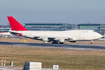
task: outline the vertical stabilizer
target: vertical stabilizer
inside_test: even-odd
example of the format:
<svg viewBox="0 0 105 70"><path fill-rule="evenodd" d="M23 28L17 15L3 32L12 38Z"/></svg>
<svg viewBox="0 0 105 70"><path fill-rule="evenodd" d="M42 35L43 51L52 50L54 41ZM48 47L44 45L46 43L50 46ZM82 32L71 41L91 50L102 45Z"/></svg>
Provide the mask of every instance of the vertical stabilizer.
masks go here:
<svg viewBox="0 0 105 70"><path fill-rule="evenodd" d="M7 16L9 22L12 30L19 31L29 31L24 27L15 19L11 16Z"/></svg>

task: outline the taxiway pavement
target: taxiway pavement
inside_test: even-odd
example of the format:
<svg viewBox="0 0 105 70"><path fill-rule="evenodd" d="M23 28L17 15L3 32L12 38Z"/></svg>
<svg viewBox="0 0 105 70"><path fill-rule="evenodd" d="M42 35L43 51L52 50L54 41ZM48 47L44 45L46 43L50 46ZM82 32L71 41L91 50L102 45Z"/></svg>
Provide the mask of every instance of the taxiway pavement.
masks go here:
<svg viewBox="0 0 105 70"><path fill-rule="evenodd" d="M105 49L105 46L103 46L91 45L77 44L56 44L42 43L29 43L15 42L0 42L0 45L23 45L32 46L36 46L49 47L62 47L75 48L86 48L99 49Z"/></svg>

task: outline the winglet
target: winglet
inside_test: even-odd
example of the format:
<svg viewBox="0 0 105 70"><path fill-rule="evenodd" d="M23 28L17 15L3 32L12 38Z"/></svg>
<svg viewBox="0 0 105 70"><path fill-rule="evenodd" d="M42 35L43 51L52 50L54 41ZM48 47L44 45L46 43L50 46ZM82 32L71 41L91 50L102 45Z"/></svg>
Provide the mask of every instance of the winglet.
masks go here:
<svg viewBox="0 0 105 70"><path fill-rule="evenodd" d="M29 31L24 27L15 19L11 16L7 16L9 22L12 30L19 31Z"/></svg>

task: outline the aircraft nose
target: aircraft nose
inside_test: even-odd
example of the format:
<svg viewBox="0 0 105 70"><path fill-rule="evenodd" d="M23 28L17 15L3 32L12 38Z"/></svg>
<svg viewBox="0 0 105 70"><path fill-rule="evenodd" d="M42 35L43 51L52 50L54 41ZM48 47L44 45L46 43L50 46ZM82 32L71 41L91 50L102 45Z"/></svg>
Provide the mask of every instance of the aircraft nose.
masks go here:
<svg viewBox="0 0 105 70"><path fill-rule="evenodd" d="M100 33L99 36L100 38L104 38L103 37Z"/></svg>
<svg viewBox="0 0 105 70"><path fill-rule="evenodd" d="M103 36L101 34L97 33L96 35L95 33L95 37L98 39L102 38Z"/></svg>

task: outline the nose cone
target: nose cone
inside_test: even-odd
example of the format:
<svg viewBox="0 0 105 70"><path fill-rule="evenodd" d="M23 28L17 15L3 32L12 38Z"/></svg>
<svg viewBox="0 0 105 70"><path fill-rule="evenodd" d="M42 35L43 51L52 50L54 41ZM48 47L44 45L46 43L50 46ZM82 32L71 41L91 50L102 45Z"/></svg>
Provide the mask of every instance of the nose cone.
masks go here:
<svg viewBox="0 0 105 70"><path fill-rule="evenodd" d="M100 38L104 37L100 34L97 36Z"/></svg>
<svg viewBox="0 0 105 70"><path fill-rule="evenodd" d="M96 32L94 34L94 38L99 39L103 37L102 35Z"/></svg>

